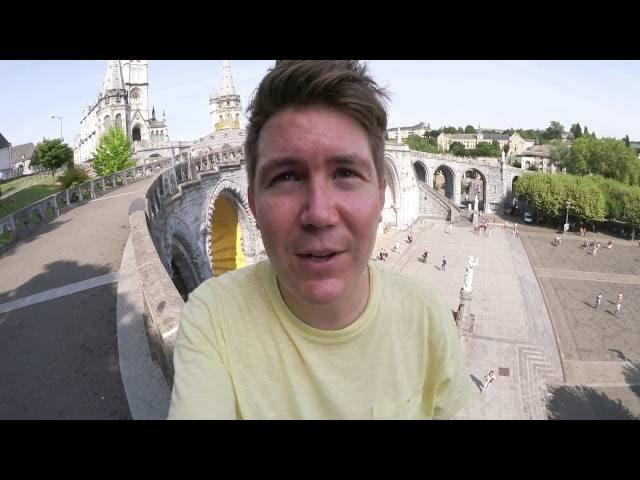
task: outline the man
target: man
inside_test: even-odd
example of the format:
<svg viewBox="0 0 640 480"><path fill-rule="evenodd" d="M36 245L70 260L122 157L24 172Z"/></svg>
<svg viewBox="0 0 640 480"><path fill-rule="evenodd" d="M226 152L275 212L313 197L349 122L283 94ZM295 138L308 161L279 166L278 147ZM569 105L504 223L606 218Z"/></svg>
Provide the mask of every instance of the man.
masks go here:
<svg viewBox="0 0 640 480"><path fill-rule="evenodd" d="M596 298L595 309L598 310L601 303L602 297L603 296L602 293L599 293Z"/></svg>
<svg viewBox="0 0 640 480"><path fill-rule="evenodd" d="M423 283L387 270L370 261L385 198L384 153L386 114L382 101L387 95L368 75L365 67L354 61L278 61L261 82L249 108L250 117L245 146L249 202L269 260L207 280L191 293L182 315L174 353L175 376L169 418L292 419L448 418L460 410L469 398L469 383L460 344L448 305L437 292Z"/></svg>
<svg viewBox="0 0 640 480"><path fill-rule="evenodd" d="M491 370L483 379L482 390L481 388L481 393L484 393L493 382L496 378L495 373L494 375L494 370Z"/></svg>
<svg viewBox="0 0 640 480"><path fill-rule="evenodd" d="M441 268L441 271L445 271L446 269L447 259L446 261L446 256L443 256Z"/></svg>

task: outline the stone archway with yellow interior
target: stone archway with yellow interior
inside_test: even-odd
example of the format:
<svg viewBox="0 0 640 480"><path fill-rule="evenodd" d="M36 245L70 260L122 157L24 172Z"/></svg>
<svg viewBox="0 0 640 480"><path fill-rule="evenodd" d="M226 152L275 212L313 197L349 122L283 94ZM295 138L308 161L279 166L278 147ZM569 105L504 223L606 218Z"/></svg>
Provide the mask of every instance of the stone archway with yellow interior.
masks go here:
<svg viewBox="0 0 640 480"><path fill-rule="evenodd" d="M223 180L216 185L210 202L207 223L207 237L206 248L213 276L217 277L229 271L236 270L254 262L255 249L254 245L252 223L250 219L248 204L245 196L234 182Z"/></svg>

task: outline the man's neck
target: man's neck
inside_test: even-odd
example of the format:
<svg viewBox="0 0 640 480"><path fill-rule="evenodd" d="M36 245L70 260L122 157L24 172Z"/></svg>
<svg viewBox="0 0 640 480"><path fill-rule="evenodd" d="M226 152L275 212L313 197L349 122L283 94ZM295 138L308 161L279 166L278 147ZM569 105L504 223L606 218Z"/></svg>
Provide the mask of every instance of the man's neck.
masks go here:
<svg viewBox="0 0 640 480"><path fill-rule="evenodd" d="M315 305L303 302L288 292L278 283L279 290L285 303L296 317L309 326L321 330L339 330L347 327L357 320L364 311L368 303L370 292L369 267L367 266L352 291L344 292L341 299L329 305Z"/></svg>

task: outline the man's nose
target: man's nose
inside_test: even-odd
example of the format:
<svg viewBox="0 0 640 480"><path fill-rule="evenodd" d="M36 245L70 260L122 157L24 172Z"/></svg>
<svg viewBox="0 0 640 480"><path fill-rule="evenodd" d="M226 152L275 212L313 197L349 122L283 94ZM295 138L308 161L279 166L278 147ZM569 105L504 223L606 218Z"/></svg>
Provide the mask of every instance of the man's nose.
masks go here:
<svg viewBox="0 0 640 480"><path fill-rule="evenodd" d="M337 218L337 214L335 202L336 200L335 195L329 181L323 179L321 180L314 179L309 181L305 197L305 203L302 210L301 219L302 226L320 228L335 225Z"/></svg>

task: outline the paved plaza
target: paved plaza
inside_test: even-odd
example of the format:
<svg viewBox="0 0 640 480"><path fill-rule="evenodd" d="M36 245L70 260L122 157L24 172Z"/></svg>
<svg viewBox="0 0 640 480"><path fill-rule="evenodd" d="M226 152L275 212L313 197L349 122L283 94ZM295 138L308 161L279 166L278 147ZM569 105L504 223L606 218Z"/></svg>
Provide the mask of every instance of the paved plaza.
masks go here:
<svg viewBox="0 0 640 480"><path fill-rule="evenodd" d="M595 258L582 249L583 237L568 234L560 247L551 246L556 230L533 226L519 226L520 237L499 224L490 235L474 233L470 222L464 218L454 226L452 234L446 233L446 222L422 219L411 226L415 239L412 244L406 243L407 231L391 232L379 237L374 254L382 245L389 250L389 258L382 266L431 282L447 299L453 311L457 310L468 255L479 257L479 264L475 269L469 319L459 329L475 394L471 402L457 418L466 419L623 418L637 418L640 414L640 377L637 363L640 359L640 248L617 238L611 251L603 247ZM495 370L497 379L484 394L480 394L480 383L489 370ZM623 304L619 320L612 315L619 291L623 291ZM592 307L598 292L604 293L601 308L597 311ZM428 264L422 263L420 256L425 249L429 250ZM446 271L439 270L443 255L447 257ZM392 248L397 241L401 247L401 253L393 253ZM609 237L596 235L605 247Z"/></svg>

